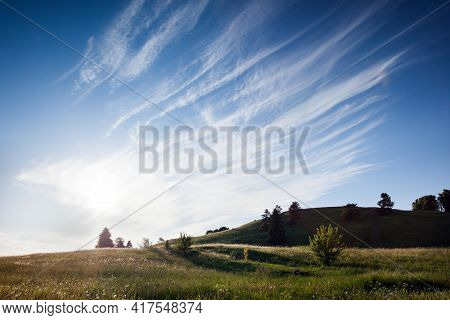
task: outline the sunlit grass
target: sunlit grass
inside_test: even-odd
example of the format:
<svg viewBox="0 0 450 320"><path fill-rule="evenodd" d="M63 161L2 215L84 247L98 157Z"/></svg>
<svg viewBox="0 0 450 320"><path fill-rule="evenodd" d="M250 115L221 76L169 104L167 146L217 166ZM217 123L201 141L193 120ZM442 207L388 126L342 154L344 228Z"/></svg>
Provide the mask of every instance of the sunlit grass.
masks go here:
<svg viewBox="0 0 450 320"><path fill-rule="evenodd" d="M186 258L158 246L148 250L126 249L104 249L69 253L39 254L17 257L0 257L0 299L450 299L450 249L443 248L409 249L347 249L337 265L329 267L320 267L307 247L280 248L238 245L204 245L194 247L192 254ZM248 261L244 261L243 248L248 248Z"/></svg>

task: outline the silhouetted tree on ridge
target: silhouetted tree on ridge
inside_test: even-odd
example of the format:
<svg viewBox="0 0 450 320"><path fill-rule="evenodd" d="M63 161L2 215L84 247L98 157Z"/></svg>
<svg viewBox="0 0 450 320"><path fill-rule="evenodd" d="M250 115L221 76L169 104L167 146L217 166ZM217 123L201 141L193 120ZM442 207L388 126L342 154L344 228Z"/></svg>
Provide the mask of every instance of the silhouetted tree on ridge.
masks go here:
<svg viewBox="0 0 450 320"><path fill-rule="evenodd" d="M207 230L206 235L213 233L215 233L229 230L229 228L224 226L218 229L211 230Z"/></svg>
<svg viewBox="0 0 450 320"><path fill-rule="evenodd" d="M447 213L450 212L450 190L444 189L442 193L439 193L438 200L443 211Z"/></svg>
<svg viewBox="0 0 450 320"><path fill-rule="evenodd" d="M293 201L288 210L289 220L289 224L293 225L297 223L299 216L300 218L300 212L301 208L298 202L297 201Z"/></svg>
<svg viewBox="0 0 450 320"><path fill-rule="evenodd" d="M99 236L98 242L96 246L96 248L113 248L114 246L114 244L111 238L111 234L108 228L105 227Z"/></svg>
<svg viewBox="0 0 450 320"><path fill-rule="evenodd" d="M391 198L387 193L383 193L380 195L381 199L378 203L377 203L380 208L382 214L387 214L392 212L392 209L394 205L394 202L392 202Z"/></svg>
<svg viewBox="0 0 450 320"><path fill-rule="evenodd" d="M120 237L117 237L115 240L115 248L125 248L124 241L124 239Z"/></svg>
<svg viewBox="0 0 450 320"><path fill-rule="evenodd" d="M427 195L419 198L415 200L412 204L412 208L414 211L419 210L437 211L440 207L439 203L434 195Z"/></svg>
<svg viewBox="0 0 450 320"><path fill-rule="evenodd" d="M266 231L269 229L270 220L271 214L268 209L265 209L265 210L262 216L261 215L262 219L261 226L261 230Z"/></svg>
<svg viewBox="0 0 450 320"><path fill-rule="evenodd" d="M285 244L286 240L285 231L283 223L282 214L282 209L280 206L276 205L272 212L270 216L269 225L269 230L270 242L275 245Z"/></svg>

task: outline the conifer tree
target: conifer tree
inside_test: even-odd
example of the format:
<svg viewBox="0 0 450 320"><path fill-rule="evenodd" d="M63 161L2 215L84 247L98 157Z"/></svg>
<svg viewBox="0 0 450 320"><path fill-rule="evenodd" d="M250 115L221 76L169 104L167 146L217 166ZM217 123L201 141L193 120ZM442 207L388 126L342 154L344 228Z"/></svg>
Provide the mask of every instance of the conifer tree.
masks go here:
<svg viewBox="0 0 450 320"><path fill-rule="evenodd" d="M269 229L270 219L271 214L268 209L265 209L265 210L262 216L261 230L266 231Z"/></svg>
<svg viewBox="0 0 450 320"><path fill-rule="evenodd" d="M114 244L111 238L111 234L108 228L105 227L99 236L98 242L96 246L96 248L113 248L114 246Z"/></svg>
<svg viewBox="0 0 450 320"><path fill-rule="evenodd" d="M293 225L297 223L299 216L300 218L300 212L301 208L298 202L295 201L294 203L293 201L289 208L288 212L289 216L289 224Z"/></svg>
<svg viewBox="0 0 450 320"><path fill-rule="evenodd" d="M282 216L282 211L281 207L277 205L273 210L271 215L270 217L269 226L269 230L270 242L275 245L285 244L286 240L285 232L284 228Z"/></svg>

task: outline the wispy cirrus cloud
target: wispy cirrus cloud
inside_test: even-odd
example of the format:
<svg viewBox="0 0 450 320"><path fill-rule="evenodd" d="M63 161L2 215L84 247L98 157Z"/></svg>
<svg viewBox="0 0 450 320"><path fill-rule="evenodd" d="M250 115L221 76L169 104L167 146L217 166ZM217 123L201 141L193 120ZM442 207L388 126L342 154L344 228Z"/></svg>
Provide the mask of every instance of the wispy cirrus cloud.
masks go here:
<svg viewBox="0 0 450 320"><path fill-rule="evenodd" d="M187 5L177 10L165 21L159 27L157 31L150 36L138 51L129 58L124 68L120 73L122 75L127 79L134 79L148 69L151 64L155 61L157 57L166 46L178 37L194 28L197 23L199 18L209 1L206 0L188 2Z"/></svg>
<svg viewBox="0 0 450 320"><path fill-rule="evenodd" d="M115 20L103 35L98 38L90 37L85 55L96 64L84 59L73 69L66 76L77 71L78 77L75 82L74 91L79 93L83 97L109 79L113 85L116 79L111 78L111 74L125 81L131 81L150 68L152 64L167 45L194 27L200 16L208 4L208 0L191 1L185 6L178 6L169 0L156 1L151 3L145 0L133 0ZM140 43L142 38L146 38L144 44Z"/></svg>
<svg viewBox="0 0 450 320"><path fill-rule="evenodd" d="M350 55L355 47L379 28L380 24L374 26L370 22L386 2L379 2L371 6L354 18L351 22L331 31L315 30L335 12L336 7L324 14L321 18L277 43L264 46L253 45L251 39L255 39L259 27L279 13L277 10L269 10L270 7L254 2L238 15L229 21L229 24L198 53L198 59L186 63L188 67L184 67L168 78L177 84L172 91L167 92L168 81L161 79L161 85L157 85L148 95L168 112L181 108L192 108L203 114L211 116L211 105L226 105L230 111L237 105L243 106L232 115L221 116L221 122L246 121L271 107L278 106L281 101L287 103L290 98L313 89L315 84L325 81L327 77L339 69L338 64L343 57ZM106 135L108 136L126 121L151 107L152 103L145 101L131 108L120 116L112 125ZM161 111L148 119L149 123L167 114Z"/></svg>
<svg viewBox="0 0 450 320"><path fill-rule="evenodd" d="M130 48L130 45L136 35L140 33L145 25L152 21L153 15L143 21L135 21L146 0L133 0L130 4L117 18L107 32L98 40L92 37L88 40L88 47L92 48L85 54L105 69L112 73L116 72L123 62ZM85 90L88 92L92 90L110 77L109 74L105 74L99 67L83 59L78 71L78 78L75 83L75 90Z"/></svg>
<svg viewBox="0 0 450 320"><path fill-rule="evenodd" d="M331 8L316 19L297 28L278 30L272 27L290 11L285 5L269 1L256 1L240 4L239 10L211 12L211 16L204 17L207 7L215 5L206 1L180 2L157 2L149 8L147 2L135 0L123 11L104 34L89 41L87 54L109 70L137 86L153 101L181 118L197 131L201 125L245 125L291 127L312 127L304 151L311 174L275 174L270 177L307 202L318 201L333 189L378 166L363 159L371 150L367 135L385 120L381 107L390 97L383 87L406 55L402 50L379 55L352 69L347 68L372 49L367 41L384 25L381 11L387 4L383 1L348 12L339 5ZM85 219L100 224L114 223L120 215L134 209L178 179L179 175L169 175L159 172L151 175L139 174L137 170L138 154L134 151L118 158L115 150L99 159L90 160L74 158L24 169L16 178L22 184L39 187L56 201L79 207L81 211L92 213ZM292 199L267 185L257 175L223 174L224 161L219 163L219 171L213 175L195 175L180 187L180 192L171 193L123 225L124 233L144 235L150 233L154 238L172 236L181 230L198 234L208 225L235 225L256 217L261 210L276 203L287 205ZM145 123L161 125L168 123L165 113L152 107L150 102L121 92L107 97L104 102L119 101L107 116L115 115L105 135L111 139L120 134L130 134L133 138L123 149L136 150L136 126ZM84 62L76 66L78 77L75 82L79 90L86 94L110 78L92 65ZM234 164L239 164L242 145L238 142L233 146L236 156ZM274 160L289 151L281 147L272 151ZM166 64L149 77L148 72L158 62ZM220 138L216 148L223 155L227 146ZM186 35L193 37L189 43L177 46L178 41ZM165 59L163 52L167 52L170 58Z"/></svg>

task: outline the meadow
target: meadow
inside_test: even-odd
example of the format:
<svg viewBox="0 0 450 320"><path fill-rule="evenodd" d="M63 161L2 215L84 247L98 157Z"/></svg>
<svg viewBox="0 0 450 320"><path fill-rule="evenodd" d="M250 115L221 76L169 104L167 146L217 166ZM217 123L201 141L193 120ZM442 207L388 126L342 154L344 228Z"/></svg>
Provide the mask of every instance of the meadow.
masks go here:
<svg viewBox="0 0 450 320"><path fill-rule="evenodd" d="M353 248L346 249L336 265L327 267L320 266L306 246L284 247L272 247L230 244L217 244L195 245L189 255L184 256L161 245L154 245L149 249L99 249L64 253L36 254L12 257L0 257L0 299L450 299L450 248L369 249ZM249 252L246 260L244 254L244 247Z"/></svg>

